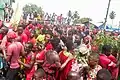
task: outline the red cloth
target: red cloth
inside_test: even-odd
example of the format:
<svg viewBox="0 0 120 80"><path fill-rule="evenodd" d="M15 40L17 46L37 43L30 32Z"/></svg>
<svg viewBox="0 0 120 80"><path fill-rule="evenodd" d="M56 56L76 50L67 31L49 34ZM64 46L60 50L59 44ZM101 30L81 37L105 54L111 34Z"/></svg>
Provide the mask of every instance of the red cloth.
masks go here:
<svg viewBox="0 0 120 80"><path fill-rule="evenodd" d="M29 42L28 41L28 36L23 32L21 35L22 44L23 43Z"/></svg>
<svg viewBox="0 0 120 80"><path fill-rule="evenodd" d="M27 69L25 72L26 76L26 80L32 80L33 76L35 72L35 67L34 65L31 69ZM25 63L28 64L31 62L31 59L33 55L35 58L35 54L30 55L32 56L27 56L25 59Z"/></svg>
<svg viewBox="0 0 120 80"><path fill-rule="evenodd" d="M3 35L1 33L0 35L0 40L2 40L3 39Z"/></svg>
<svg viewBox="0 0 120 80"><path fill-rule="evenodd" d="M15 69L20 67L19 62L18 64L18 60L20 56L21 51L23 47L23 45L19 42L16 42L12 43L8 46L7 51L7 55L11 56L10 61L9 59L10 63L10 68Z"/></svg>
<svg viewBox="0 0 120 80"><path fill-rule="evenodd" d="M40 52L39 52L36 57L37 60L45 60L45 50L44 50Z"/></svg>
<svg viewBox="0 0 120 80"><path fill-rule="evenodd" d="M36 40L37 39L33 38L29 40L34 46L36 42Z"/></svg>
<svg viewBox="0 0 120 80"><path fill-rule="evenodd" d="M56 80L55 76L56 72L58 69L56 65L57 64L51 64L47 61L45 60L44 64L42 66L44 70L45 71L47 76L46 77L47 80Z"/></svg>
<svg viewBox="0 0 120 80"><path fill-rule="evenodd" d="M11 31L7 33L7 38L14 39L18 36L17 35L14 31Z"/></svg>
<svg viewBox="0 0 120 80"><path fill-rule="evenodd" d="M119 68L115 68L113 67L111 68L110 68L113 78L117 78L118 76ZM117 59L112 55L108 56L108 58L116 64L117 64Z"/></svg>
<svg viewBox="0 0 120 80"><path fill-rule="evenodd" d="M31 24L29 25L25 28L24 32L29 38L30 36L30 32L31 34L30 29L34 30L33 29L33 25Z"/></svg>
<svg viewBox="0 0 120 80"><path fill-rule="evenodd" d="M108 56L108 58L112 61L117 64L117 59L112 55Z"/></svg>
<svg viewBox="0 0 120 80"><path fill-rule="evenodd" d="M46 50L52 50L53 48L53 47L51 43L47 43L46 46Z"/></svg>
<svg viewBox="0 0 120 80"><path fill-rule="evenodd" d="M30 33L29 29L26 28L24 31L25 34L29 37L30 37Z"/></svg>
<svg viewBox="0 0 120 80"><path fill-rule="evenodd" d="M111 72L113 78L117 79L118 75L119 68L116 67L116 63L113 63L116 62L116 59L114 58L114 56L111 55L110 56L107 56L103 54L100 55L100 57L99 57L99 63L100 63L101 67L108 69ZM112 63L112 64L111 63ZM111 64L111 65L110 65Z"/></svg>
<svg viewBox="0 0 120 80"><path fill-rule="evenodd" d="M74 62L74 59L73 59L71 60L70 60L62 71L59 71L58 75L57 80L66 80L68 74L71 70L72 66L72 62ZM65 61L66 61L68 57L64 55L64 51L63 50L60 54L60 59L62 65Z"/></svg>
<svg viewBox="0 0 120 80"><path fill-rule="evenodd" d="M39 24L37 24L37 27L41 28L39 29L43 28L43 26Z"/></svg>

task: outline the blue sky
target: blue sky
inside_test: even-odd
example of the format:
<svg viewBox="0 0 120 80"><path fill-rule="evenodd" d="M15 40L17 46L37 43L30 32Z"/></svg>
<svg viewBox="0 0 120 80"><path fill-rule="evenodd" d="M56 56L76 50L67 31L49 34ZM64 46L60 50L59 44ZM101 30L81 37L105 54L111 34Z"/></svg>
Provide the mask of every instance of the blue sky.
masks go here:
<svg viewBox="0 0 120 80"><path fill-rule="evenodd" d="M104 20L107 8L107 5L109 0L21 0L21 1L20 0L16 0L16 2L18 2L20 1L20 3L20 4L22 8L25 4L30 3L32 3L42 7L45 12L53 13L54 12L58 14L58 15L62 13L63 15L64 13L64 16L67 14L68 10L75 11L76 9L79 13L81 17L88 17L92 18L94 22L99 22ZM116 17L114 21L114 23L115 25L119 23L120 19L120 0L112 0L111 2L110 13L112 10L116 12ZM108 23L111 23L111 21L108 16ZM13 7L15 8L16 5L14 3Z"/></svg>

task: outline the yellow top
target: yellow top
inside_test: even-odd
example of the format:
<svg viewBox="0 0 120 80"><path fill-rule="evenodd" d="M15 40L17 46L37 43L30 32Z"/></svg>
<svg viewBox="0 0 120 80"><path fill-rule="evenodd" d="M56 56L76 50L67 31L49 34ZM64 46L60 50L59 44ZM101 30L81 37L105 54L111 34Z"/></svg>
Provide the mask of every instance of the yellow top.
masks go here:
<svg viewBox="0 0 120 80"><path fill-rule="evenodd" d="M43 43L45 42L45 35L41 35L41 33L37 38L36 40Z"/></svg>

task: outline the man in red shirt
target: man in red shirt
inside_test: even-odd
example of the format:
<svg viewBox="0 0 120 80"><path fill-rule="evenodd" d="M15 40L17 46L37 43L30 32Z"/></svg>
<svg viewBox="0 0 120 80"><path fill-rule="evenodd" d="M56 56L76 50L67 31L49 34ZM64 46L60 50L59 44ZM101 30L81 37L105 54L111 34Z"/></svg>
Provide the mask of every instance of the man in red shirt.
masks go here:
<svg viewBox="0 0 120 80"><path fill-rule="evenodd" d="M113 55L111 55L111 51L112 47L109 45L104 45L102 48L102 54L100 54L99 59L99 63L102 68L108 69L111 73L113 79L117 80L119 68L117 66L120 64L118 63L117 62L117 61Z"/></svg>
<svg viewBox="0 0 120 80"><path fill-rule="evenodd" d="M0 49L1 49L4 55L5 58L6 56L6 55L5 51L8 45L7 42L8 44L6 34L7 34L9 29L6 27L2 27L1 29L2 31L2 35L1 33L2 40L0 45Z"/></svg>
<svg viewBox="0 0 120 80"><path fill-rule="evenodd" d="M22 41L20 42L24 45L27 41L28 43L28 37L23 31L23 27L21 26L19 26L17 32L18 30L18 36L20 36Z"/></svg>
<svg viewBox="0 0 120 80"><path fill-rule="evenodd" d="M10 64L10 68L9 68L6 76L6 80L15 80L15 76L16 76L19 70L20 66L18 62L19 56L20 58L21 53L24 53L24 49L23 45L19 42L16 42L15 39L17 36L15 32L14 31L10 31L9 33L8 31L7 37L7 41L11 43L10 44L7 49L7 54L6 52L7 56L6 61Z"/></svg>

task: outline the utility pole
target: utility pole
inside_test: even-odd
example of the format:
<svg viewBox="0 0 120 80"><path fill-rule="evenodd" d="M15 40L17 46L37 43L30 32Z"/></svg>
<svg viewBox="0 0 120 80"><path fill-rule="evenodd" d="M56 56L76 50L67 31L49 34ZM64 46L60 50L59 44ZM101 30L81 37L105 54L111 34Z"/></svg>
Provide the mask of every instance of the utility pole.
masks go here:
<svg viewBox="0 0 120 80"><path fill-rule="evenodd" d="M107 11L104 24L104 30L106 25L106 24L109 11L111 0L109 0L108 5Z"/></svg>

